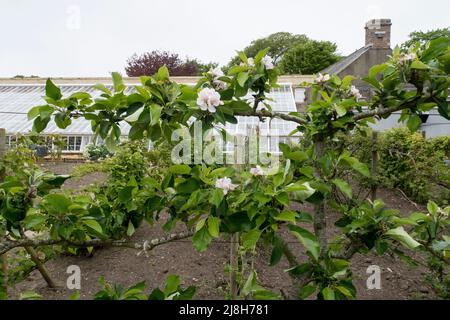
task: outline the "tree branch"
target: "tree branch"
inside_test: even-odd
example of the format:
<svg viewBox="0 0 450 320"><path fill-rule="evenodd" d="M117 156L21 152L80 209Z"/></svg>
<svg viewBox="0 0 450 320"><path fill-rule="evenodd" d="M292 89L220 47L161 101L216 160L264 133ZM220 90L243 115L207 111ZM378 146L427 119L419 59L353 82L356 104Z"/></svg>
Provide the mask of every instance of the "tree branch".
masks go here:
<svg viewBox="0 0 450 320"><path fill-rule="evenodd" d="M279 118L284 120L293 122L297 123L301 125L305 125L309 122L305 120L298 117L282 113L276 112L270 112L266 110L260 110L262 111L241 112L235 112L234 115L239 116L253 116L261 118L267 117L268 118Z"/></svg>
<svg viewBox="0 0 450 320"><path fill-rule="evenodd" d="M33 239L11 240L7 240L0 243L0 255L18 247L32 247L32 248L50 245L63 245L73 247L78 247L82 248L89 247L104 246L123 247L141 250L149 251L160 245L165 244L170 242L187 238L193 235L193 231L186 231L176 234L171 234L158 239L154 239L140 242L128 241L130 240L95 239L83 241L70 241L62 239Z"/></svg>
<svg viewBox="0 0 450 320"><path fill-rule="evenodd" d="M385 108L378 108L371 110L359 113L354 116L352 119L356 121L375 116L382 116L390 114L394 112L409 108L409 106L405 105L399 105L401 106L396 106Z"/></svg>

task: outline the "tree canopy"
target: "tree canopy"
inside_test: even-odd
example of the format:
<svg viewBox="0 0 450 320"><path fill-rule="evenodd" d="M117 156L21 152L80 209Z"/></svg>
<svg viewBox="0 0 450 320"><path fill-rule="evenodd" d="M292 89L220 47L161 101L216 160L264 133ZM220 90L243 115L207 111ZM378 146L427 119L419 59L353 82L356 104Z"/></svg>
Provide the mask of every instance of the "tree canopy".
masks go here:
<svg viewBox="0 0 450 320"><path fill-rule="evenodd" d="M281 73L301 73L305 74L318 72L335 62L339 60L339 55L335 54L337 48L335 44L327 41L318 41L310 39L304 34L299 35L286 32L277 32L266 37L260 38L253 41L247 47L242 50L248 57L254 57L261 49L268 48L268 55L272 57L275 65L280 67ZM237 64L240 60L239 55L237 55L229 62L228 67Z"/></svg>
<svg viewBox="0 0 450 320"><path fill-rule="evenodd" d="M297 44L288 50L283 57L279 65L282 73L289 74L313 74L320 71L339 60L340 56L336 54L337 45L328 41L321 41L309 40L306 42Z"/></svg>
<svg viewBox="0 0 450 320"><path fill-rule="evenodd" d="M217 66L219 64L211 62L207 64L200 62L196 59L191 59L187 58L184 60L180 58L178 54L165 51L153 50L155 51L144 53L140 55L134 54L127 60L127 64L125 68L127 75L131 77L136 77L155 74L162 66L166 65L170 73L174 76L196 76L208 71L208 70Z"/></svg>
<svg viewBox="0 0 450 320"><path fill-rule="evenodd" d="M429 41L442 37L444 37L448 39L450 39L450 28L446 28L430 30L425 32L421 31L415 31L410 33L409 35L410 39L405 42L400 47L404 50L412 46L416 43L418 42L422 45Z"/></svg>

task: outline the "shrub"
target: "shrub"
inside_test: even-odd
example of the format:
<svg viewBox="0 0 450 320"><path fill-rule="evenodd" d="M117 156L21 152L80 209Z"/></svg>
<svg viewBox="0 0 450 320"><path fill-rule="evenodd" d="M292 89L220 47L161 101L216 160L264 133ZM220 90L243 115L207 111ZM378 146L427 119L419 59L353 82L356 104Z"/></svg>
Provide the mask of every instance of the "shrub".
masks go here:
<svg viewBox="0 0 450 320"><path fill-rule="evenodd" d="M84 154L84 156L90 160L94 160L104 159L112 155L113 153L108 150L106 146L107 145L103 145L89 144L86 148Z"/></svg>
<svg viewBox="0 0 450 320"><path fill-rule="evenodd" d="M406 128L395 128L384 132L379 135L377 146L379 157L377 180L380 185L390 188L399 188L414 200L425 204L430 198L441 204L448 204L450 197L450 167L443 162L450 157L450 135L427 139L419 133L412 133ZM358 132L347 137L346 146L363 162L370 165L372 145L371 134Z"/></svg>

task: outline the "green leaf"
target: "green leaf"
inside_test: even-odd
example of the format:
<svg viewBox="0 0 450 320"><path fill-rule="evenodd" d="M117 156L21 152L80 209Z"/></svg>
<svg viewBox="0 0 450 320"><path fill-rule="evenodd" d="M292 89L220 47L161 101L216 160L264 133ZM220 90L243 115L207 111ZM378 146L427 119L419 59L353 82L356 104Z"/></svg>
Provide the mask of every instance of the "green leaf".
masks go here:
<svg viewBox="0 0 450 320"><path fill-rule="evenodd" d="M340 162L342 162L347 165L354 170L367 177L370 177L370 172L367 166L363 163L362 163L357 159L347 155L349 154L345 154L340 157L339 163Z"/></svg>
<svg viewBox="0 0 450 320"><path fill-rule="evenodd" d="M266 48L261 50L255 55L254 60L255 64L261 61L264 56L266 56L266 55L270 48L268 47Z"/></svg>
<svg viewBox="0 0 450 320"><path fill-rule="evenodd" d="M398 241L404 245L405 246L411 249L417 248L417 247L421 245L415 240L406 232L402 226L392 229L386 232L385 235Z"/></svg>
<svg viewBox="0 0 450 320"><path fill-rule="evenodd" d="M271 254L270 261L270 265L273 266L277 264L280 261L283 254L283 250L281 246L281 242L279 241L275 241Z"/></svg>
<svg viewBox="0 0 450 320"><path fill-rule="evenodd" d="M30 229L35 227L41 224L46 221L46 217L42 215L39 215L33 214L31 215L27 215L23 221L24 225L25 223L25 228Z"/></svg>
<svg viewBox="0 0 450 320"><path fill-rule="evenodd" d="M247 72L242 72L240 73L239 73L237 77L237 81L241 87L244 87L245 83L248 79L248 75L249 76Z"/></svg>
<svg viewBox="0 0 450 320"><path fill-rule="evenodd" d="M51 210L57 213L67 213L69 207L72 203L72 201L65 196L61 194L48 194L50 195L46 195L43 199L44 205L46 208Z"/></svg>
<svg viewBox="0 0 450 320"><path fill-rule="evenodd" d="M192 238L193 245L196 249L196 250L200 252L204 252L207 248L212 239L212 237L209 232L207 228L204 226L194 234Z"/></svg>
<svg viewBox="0 0 450 320"><path fill-rule="evenodd" d="M96 89L97 89L110 96L111 94L112 96L112 92L103 84L99 83L92 86Z"/></svg>
<svg viewBox="0 0 450 320"><path fill-rule="evenodd" d="M26 291L19 294L19 300L41 300L42 298L42 296L35 292L30 291Z"/></svg>
<svg viewBox="0 0 450 320"><path fill-rule="evenodd" d="M123 81L121 74L117 72L113 72L111 73L113 82L114 90L115 92L119 92L123 91L126 87Z"/></svg>
<svg viewBox="0 0 450 320"><path fill-rule="evenodd" d="M144 110L144 106L143 106L138 109L132 114L126 117L124 120L128 122L136 122L139 118L139 117L142 113Z"/></svg>
<svg viewBox="0 0 450 320"><path fill-rule="evenodd" d="M259 230L252 230L242 235L242 244L245 250L246 249L254 249L260 237L262 232Z"/></svg>
<svg viewBox="0 0 450 320"><path fill-rule="evenodd" d="M39 116L37 117L36 117L33 123L33 126L32 131L38 133L42 132L46 127L50 120L50 117L46 118L42 118Z"/></svg>
<svg viewBox="0 0 450 320"><path fill-rule="evenodd" d="M335 105L335 109L339 117L340 117L344 116L347 112L347 110L345 106L341 105Z"/></svg>
<svg viewBox="0 0 450 320"><path fill-rule="evenodd" d="M180 277L177 275L169 275L166 279L166 284L164 290L164 294L167 296L177 291L180 284Z"/></svg>
<svg viewBox="0 0 450 320"><path fill-rule="evenodd" d="M331 181L349 198L352 199L352 189L350 185L345 181L341 179L335 179Z"/></svg>
<svg viewBox="0 0 450 320"><path fill-rule="evenodd" d="M422 62L418 60L416 60L412 62L411 67L412 69L416 69L423 70L429 69L429 66Z"/></svg>
<svg viewBox="0 0 450 320"><path fill-rule="evenodd" d="M299 299L305 299L312 295L317 289L318 288L314 285L305 285L307 286L303 286L299 291Z"/></svg>
<svg viewBox="0 0 450 320"><path fill-rule="evenodd" d="M151 125L154 125L159 123L160 121L160 119L162 108L161 106L154 104L150 106L151 120Z"/></svg>
<svg viewBox="0 0 450 320"><path fill-rule="evenodd" d="M299 239L302 244L311 254L315 259L316 260L318 260L320 252L320 246L314 234L313 234L307 230L302 228L298 226L290 225L289 227L290 231L294 233L295 236Z"/></svg>
<svg viewBox="0 0 450 320"><path fill-rule="evenodd" d="M156 76L156 80L159 81L168 81L169 79L169 71L166 65L163 65L163 66L159 68L157 73Z"/></svg>
<svg viewBox="0 0 450 320"><path fill-rule="evenodd" d="M273 218L278 221L296 222L297 214L297 212L293 211L284 211Z"/></svg>
<svg viewBox="0 0 450 320"><path fill-rule="evenodd" d="M335 300L335 294L334 290L328 287L325 287L321 292L323 296L324 300Z"/></svg>
<svg viewBox="0 0 450 320"><path fill-rule="evenodd" d="M127 229L127 236L132 236L134 234L135 230L133 223L130 221L129 221Z"/></svg>
<svg viewBox="0 0 450 320"><path fill-rule="evenodd" d="M45 86L46 96L51 98L55 100L56 101L61 99L62 97L61 90L48 78L46 82L46 88Z"/></svg>
<svg viewBox="0 0 450 320"><path fill-rule="evenodd" d="M169 171L174 174L181 174L179 175L185 174L189 174L191 171L191 167L187 166L189 165L181 164L177 164L179 165L171 165L173 166L169 167Z"/></svg>
<svg viewBox="0 0 450 320"><path fill-rule="evenodd" d="M295 152L291 152L286 155L285 155L287 159L293 160L295 161L302 162L308 159L309 158L306 152L302 151L293 151Z"/></svg>
<svg viewBox="0 0 450 320"><path fill-rule="evenodd" d="M379 64L381 65L376 65L370 68L368 73L368 77L370 78L374 78L380 73L384 71L389 66L386 64Z"/></svg>
<svg viewBox="0 0 450 320"><path fill-rule="evenodd" d="M208 230L211 236L217 238L219 237L219 232L220 218L212 216L209 216L208 219Z"/></svg>
<svg viewBox="0 0 450 320"><path fill-rule="evenodd" d="M209 198L209 202L217 207L219 207L222 201L223 201L224 195L223 190L217 188L211 191L211 197Z"/></svg>
<svg viewBox="0 0 450 320"><path fill-rule="evenodd" d="M33 120L35 118L40 115L39 111L41 107L42 106L36 106L34 107L33 107L28 111L27 116L28 120Z"/></svg>
<svg viewBox="0 0 450 320"><path fill-rule="evenodd" d="M289 197L287 193L285 192L284 192L277 194L275 197L277 201L281 204L285 206L288 206L289 204Z"/></svg>
<svg viewBox="0 0 450 320"><path fill-rule="evenodd" d="M101 225L95 220L83 220L83 224L89 227L99 233L102 234L103 232Z"/></svg>
<svg viewBox="0 0 450 320"><path fill-rule="evenodd" d="M121 203L126 203L130 201L131 201L132 197L133 190L136 188L132 186L126 186L119 190L118 194L118 198Z"/></svg>
<svg viewBox="0 0 450 320"><path fill-rule="evenodd" d="M414 132L418 130L420 127L422 123L422 122L420 118L417 114L412 114L408 119L407 123L407 127L408 127L410 131Z"/></svg>
<svg viewBox="0 0 450 320"><path fill-rule="evenodd" d="M427 204L427 208L428 212L434 216L436 215L439 209L439 208L436 203L430 200Z"/></svg>
<svg viewBox="0 0 450 320"><path fill-rule="evenodd" d="M200 188L200 184L199 184L198 180L194 179L195 178L190 178L177 185L175 188L177 192L184 194L192 193Z"/></svg>

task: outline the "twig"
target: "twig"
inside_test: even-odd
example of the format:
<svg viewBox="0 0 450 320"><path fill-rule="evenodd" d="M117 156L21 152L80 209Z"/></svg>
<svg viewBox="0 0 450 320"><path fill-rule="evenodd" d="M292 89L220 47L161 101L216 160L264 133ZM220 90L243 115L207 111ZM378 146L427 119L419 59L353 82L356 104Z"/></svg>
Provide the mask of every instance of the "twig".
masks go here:
<svg viewBox="0 0 450 320"><path fill-rule="evenodd" d="M145 241L140 242L128 241L130 240L95 239L83 241L70 241L62 239L42 239L38 240L28 239L24 239L20 240L7 240L0 244L0 254L3 254L17 247L32 247L32 248L50 245L62 245L72 247L79 247L83 248L88 247L109 246L130 248L140 250L144 249L144 245ZM145 246L145 250L149 251L160 245L174 241L187 238L193 235L193 231L187 231L176 234L172 234L158 239L149 240Z"/></svg>
<svg viewBox="0 0 450 320"><path fill-rule="evenodd" d="M396 188L396 190L398 190L406 200L408 200L411 204L415 206L417 210L422 210L418 205L418 204L413 201L408 197L407 196L400 188Z"/></svg>

